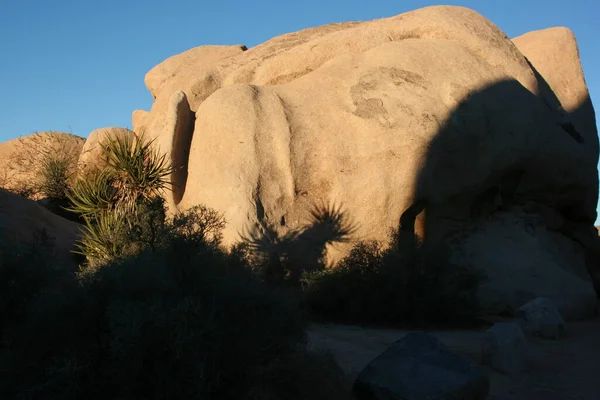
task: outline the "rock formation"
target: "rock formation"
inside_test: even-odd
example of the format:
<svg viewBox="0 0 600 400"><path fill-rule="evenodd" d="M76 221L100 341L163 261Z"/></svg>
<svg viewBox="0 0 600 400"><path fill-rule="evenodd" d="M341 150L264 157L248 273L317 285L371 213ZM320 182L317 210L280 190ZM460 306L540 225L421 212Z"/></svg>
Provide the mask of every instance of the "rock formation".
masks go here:
<svg viewBox="0 0 600 400"><path fill-rule="evenodd" d="M134 132L128 129L116 127L108 127L106 128L102 128L92 131L85 142L78 160L78 164L82 172L97 168L102 168L106 163L102 147L108 139L121 137L134 136Z"/></svg>
<svg viewBox="0 0 600 400"><path fill-rule="evenodd" d="M15 243L34 244L36 240L38 244L42 244L41 240L44 235L50 240L49 244L53 245L54 255L57 260L56 267L65 268L75 271L78 265L77 258L72 252L75 248L75 242L80 238L82 226L54 214L34 201L23 198L4 189L0 189L0 241L7 243Z"/></svg>
<svg viewBox="0 0 600 400"><path fill-rule="evenodd" d="M41 132L0 143L0 187L18 191L26 189L32 190L32 197L41 197L34 191L42 163L50 159L63 159L72 161L74 168L85 141L85 138L66 133L50 132Z"/></svg>
<svg viewBox="0 0 600 400"><path fill-rule="evenodd" d="M355 239L384 239L402 217L403 230L416 230L430 247L451 243L457 263L483 269L490 277L480 292L484 310L491 313L514 312L522 303L540 295L553 299L567 318L592 314L597 299L590 277L598 272L598 236L592 234L598 196L598 140L594 114L581 69L575 38L566 27L529 33L511 41L498 27L471 9L451 6L434 6L376 21L334 24L279 36L255 47L233 46L200 46L165 60L146 75L146 85L156 99L150 112L137 110L133 114L134 132L149 135L178 168L171 178L174 192L167 200L171 208L185 209L201 202L224 213L227 223L225 243L234 243L244 229L265 222L278 227L282 234L305 223L314 203L342 203L349 216L359 224Z"/></svg>

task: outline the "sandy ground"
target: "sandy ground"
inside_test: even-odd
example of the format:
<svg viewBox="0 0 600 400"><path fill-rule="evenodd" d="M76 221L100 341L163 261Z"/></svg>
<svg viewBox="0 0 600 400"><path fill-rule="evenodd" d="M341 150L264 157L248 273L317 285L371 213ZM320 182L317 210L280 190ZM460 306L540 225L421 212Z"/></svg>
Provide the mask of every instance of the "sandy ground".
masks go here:
<svg viewBox="0 0 600 400"><path fill-rule="evenodd" d="M567 325L567 336L558 340L547 340L539 338L528 338L528 358L525 371L509 376L485 367L489 374L491 387L490 400L516 399L521 400L600 400L600 319L586 322L573 322ZM314 349L330 351L352 382L366 364L381 353L387 346L405 335L408 331L365 328L346 325L314 325L309 333L310 346ZM481 364L480 346L485 327L477 331L443 331L429 332L439 337L453 351Z"/></svg>

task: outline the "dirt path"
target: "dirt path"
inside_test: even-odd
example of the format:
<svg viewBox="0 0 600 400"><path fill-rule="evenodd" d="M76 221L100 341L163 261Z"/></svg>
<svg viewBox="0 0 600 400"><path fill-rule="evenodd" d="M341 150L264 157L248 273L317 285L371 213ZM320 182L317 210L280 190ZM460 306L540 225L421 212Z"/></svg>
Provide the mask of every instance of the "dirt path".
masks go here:
<svg viewBox="0 0 600 400"><path fill-rule="evenodd" d="M491 400L600 400L600 319L586 322L575 322L568 325L568 336L557 341L534 338L528 338L529 356L525 370L518 374L508 376L486 367L490 377L491 387ZM346 373L353 380L366 364L378 355L390 344L402 337L407 331L364 328L345 325L314 325L309 334L310 346L315 349L329 350ZM479 331L450 331L430 332L438 337L455 352L480 363L480 345L484 330Z"/></svg>

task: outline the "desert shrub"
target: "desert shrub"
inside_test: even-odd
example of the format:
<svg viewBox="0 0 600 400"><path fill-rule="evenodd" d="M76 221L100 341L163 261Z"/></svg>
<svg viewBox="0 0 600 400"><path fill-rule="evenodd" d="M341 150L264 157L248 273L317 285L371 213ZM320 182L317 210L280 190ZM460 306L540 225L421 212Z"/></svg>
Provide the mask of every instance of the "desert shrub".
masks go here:
<svg viewBox="0 0 600 400"><path fill-rule="evenodd" d="M53 157L49 156L41 160L39 182L39 189L41 194L52 199L66 199L69 189L69 181L71 177L72 165L72 160L70 160L63 155Z"/></svg>
<svg viewBox="0 0 600 400"><path fill-rule="evenodd" d="M39 203L55 214L76 222L81 222L76 214L68 210L71 204L68 198L70 192L73 179L73 160L69 159L66 155L58 156L53 156L49 155L40 161L40 169L38 173L38 179L33 192L44 197Z"/></svg>
<svg viewBox="0 0 600 400"><path fill-rule="evenodd" d="M471 321L478 312L476 290L483 277L479 272L453 265L450 261L450 252L446 249L438 249L436 253L428 252L419 242L411 243L412 251L405 246L401 247L396 233L393 233L389 245L385 247L379 242L357 242L348 255L334 268L303 274L302 285L309 305L315 315L329 319L348 322L399 324L458 324Z"/></svg>
<svg viewBox="0 0 600 400"><path fill-rule="evenodd" d="M477 289L485 277L481 271L475 270L470 267L458 266L450 261L450 250L446 247L442 247L430 252L425 249L420 249L410 284L411 294L411 308L410 319L418 323L429 323L451 325L473 322L479 311L478 304Z"/></svg>
<svg viewBox="0 0 600 400"><path fill-rule="evenodd" d="M304 274L302 278L302 286L311 310L317 315L329 319L348 322L397 322L399 316L406 314L408 305L406 288L408 281L407 270L400 268L391 268L385 261L386 255L382 245L374 241L356 243L348 255L338 263L335 267Z"/></svg>
<svg viewBox="0 0 600 400"><path fill-rule="evenodd" d="M108 164L104 169L78 179L68 196L71 203L70 211L81 215L87 228L84 236L78 247L90 265L104 263L135 254L146 247L155 248L168 229L165 225L165 210L161 194L168 185L168 178L172 170L165 156L160 154L152 145L152 141L145 141L143 137L113 137L101 147Z"/></svg>
<svg viewBox="0 0 600 400"><path fill-rule="evenodd" d="M74 207L86 219L87 229L79 247L87 259L73 279L40 287L21 309L21 323L12 325L8 336L12 339L0 350L0 398L89 399L153 399L176 398L229 399L314 399L347 398L342 375L329 358L307 352L305 345L307 320L297 296L282 287L266 285L249 267L241 252L227 252L220 246L224 219L216 212L201 205L167 218L160 194L168 166L144 144L114 141L106 146L113 156L106 169L92 181L78 183L72 195Z"/></svg>
<svg viewBox="0 0 600 400"><path fill-rule="evenodd" d="M4 180L15 186L11 190L27 195L28 198L41 197L64 201L75 172L81 148L80 138L56 132L48 132L44 133L38 133L19 139L15 151L8 157Z"/></svg>
<svg viewBox="0 0 600 400"><path fill-rule="evenodd" d="M68 195L75 176L82 141L79 137L56 132L44 132L17 139L16 148L6 161L6 165L0 176L0 186L16 194L29 199L36 200L50 211L58 215L76 222L81 222L76 215L66 210L69 205Z"/></svg>
<svg viewBox="0 0 600 400"><path fill-rule="evenodd" d="M253 400L292 400L297 399L334 400L351 399L348 388L349 383L343 375L343 372L330 353L316 353L304 351L295 351L286 357L275 361L262 368L256 375L257 379L248 394L247 398Z"/></svg>
<svg viewBox="0 0 600 400"><path fill-rule="evenodd" d="M306 321L297 297L281 287L270 287L261 282L239 258L222 250L217 239L220 226L197 222L208 219L205 212L195 210L179 216L176 230L156 249L144 248L136 255L106 263L99 267L87 270L71 283L44 290L28 308L26 322L13 332L11 345L4 353L0 386L6 389L3 398L92 399L154 399L177 398L230 399L235 398L312 399L347 398L340 372L328 358L308 353L304 350Z"/></svg>
<svg viewBox="0 0 600 400"><path fill-rule="evenodd" d="M24 243L11 236L8 231L0 229L0 314L1 318L0 329L0 336L7 329L20 322L28 306L48 284L51 280L56 279L60 273L55 264L56 260L53 254L53 247L54 239L43 230L36 232L32 243Z"/></svg>

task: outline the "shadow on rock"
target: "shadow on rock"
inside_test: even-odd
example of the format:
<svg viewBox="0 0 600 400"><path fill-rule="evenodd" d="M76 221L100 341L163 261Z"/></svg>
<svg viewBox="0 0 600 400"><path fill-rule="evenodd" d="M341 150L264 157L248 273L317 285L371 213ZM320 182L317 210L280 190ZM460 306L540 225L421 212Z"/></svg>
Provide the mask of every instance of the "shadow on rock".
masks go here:
<svg viewBox="0 0 600 400"><path fill-rule="evenodd" d="M327 246L350 242L358 228L342 210L342 206L321 204L322 205L314 205L310 211L310 221L303 227L291 230L284 234L280 233L277 226L264 222L256 225L242 236L242 245L248 249L252 259L251 264L258 268L268 282L285 282L297 284L303 272L325 269L327 263L326 256Z"/></svg>

